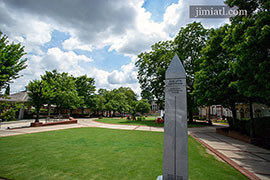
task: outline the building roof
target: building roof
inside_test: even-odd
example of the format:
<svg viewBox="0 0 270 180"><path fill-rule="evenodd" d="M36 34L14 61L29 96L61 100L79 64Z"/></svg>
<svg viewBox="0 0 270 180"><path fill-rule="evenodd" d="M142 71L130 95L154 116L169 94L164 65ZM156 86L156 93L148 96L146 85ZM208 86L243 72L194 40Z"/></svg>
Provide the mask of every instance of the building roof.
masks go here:
<svg viewBox="0 0 270 180"><path fill-rule="evenodd" d="M6 98L0 98L0 101L13 102L28 102L30 98L27 91L23 91L21 92L15 93L11 95L10 95Z"/></svg>

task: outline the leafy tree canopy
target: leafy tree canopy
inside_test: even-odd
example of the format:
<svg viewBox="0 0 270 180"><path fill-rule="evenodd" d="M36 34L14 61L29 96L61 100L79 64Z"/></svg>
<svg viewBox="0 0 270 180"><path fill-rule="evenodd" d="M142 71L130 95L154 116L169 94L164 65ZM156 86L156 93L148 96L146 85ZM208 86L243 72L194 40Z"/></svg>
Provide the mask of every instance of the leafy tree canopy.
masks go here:
<svg viewBox="0 0 270 180"><path fill-rule="evenodd" d="M201 51L204 46L205 48L206 41L208 37L209 31L205 29L200 23L194 22L185 27L181 28L179 32L173 41L158 42L152 46L152 50L148 52L144 52L138 55L139 60L135 63L138 68L138 79L141 86L142 92L142 98L146 99L150 102L155 98L162 109L163 108L164 100L164 90L165 86L164 82L165 78L165 72L169 64L175 53L177 53L186 71L187 75L188 108L189 114L189 118L192 122L192 115L195 108L196 110L196 103L194 98L192 94L194 81L195 72L199 71L199 66L201 62Z"/></svg>
<svg viewBox="0 0 270 180"><path fill-rule="evenodd" d="M19 73L19 72L27 67L26 63L25 65L27 59L26 58L22 59L22 57L26 54L24 51L24 47L20 45L22 44L9 43L8 38L7 36L3 35L1 31L0 32L0 91L8 85L14 79L20 78Z"/></svg>
<svg viewBox="0 0 270 180"><path fill-rule="evenodd" d="M225 38L224 46L231 51L232 51L235 56L235 61L232 67L234 72L237 76L237 80L236 80L231 83L231 87L235 87L242 94L246 97L253 101L262 102L270 104L270 102L265 100L269 100L270 94L270 70L270 51L269 53L270 45L269 41L270 37L270 2L262 0L262 1L253 0L249 1L235 0L227 0L226 3L231 6L236 6L240 8L245 9L249 12L249 16L237 16L231 19L232 23L230 27L229 32Z"/></svg>
<svg viewBox="0 0 270 180"><path fill-rule="evenodd" d="M136 107L136 111L142 114L143 116L144 113L148 113L149 112L151 108L150 109L151 106L146 99L142 99L137 103Z"/></svg>

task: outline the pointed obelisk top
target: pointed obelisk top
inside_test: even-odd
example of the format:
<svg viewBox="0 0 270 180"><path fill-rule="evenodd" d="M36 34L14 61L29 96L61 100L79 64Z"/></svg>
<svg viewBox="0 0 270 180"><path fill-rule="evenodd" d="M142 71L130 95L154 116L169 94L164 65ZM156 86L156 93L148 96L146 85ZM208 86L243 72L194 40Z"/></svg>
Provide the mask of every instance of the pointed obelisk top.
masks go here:
<svg viewBox="0 0 270 180"><path fill-rule="evenodd" d="M166 79L182 78L186 78L186 76L184 68L177 54L176 53L172 60L169 66L166 71Z"/></svg>

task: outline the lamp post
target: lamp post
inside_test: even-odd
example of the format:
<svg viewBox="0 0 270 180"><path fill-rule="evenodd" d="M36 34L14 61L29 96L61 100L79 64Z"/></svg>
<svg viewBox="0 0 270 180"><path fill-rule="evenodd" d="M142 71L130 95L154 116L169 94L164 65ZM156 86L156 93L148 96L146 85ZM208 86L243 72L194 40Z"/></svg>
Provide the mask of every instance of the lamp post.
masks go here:
<svg viewBox="0 0 270 180"><path fill-rule="evenodd" d="M42 81L39 85L40 93L39 91L38 100L37 114L35 122L36 123L40 122L39 121L40 106L40 102L42 93L42 88L43 86Z"/></svg>

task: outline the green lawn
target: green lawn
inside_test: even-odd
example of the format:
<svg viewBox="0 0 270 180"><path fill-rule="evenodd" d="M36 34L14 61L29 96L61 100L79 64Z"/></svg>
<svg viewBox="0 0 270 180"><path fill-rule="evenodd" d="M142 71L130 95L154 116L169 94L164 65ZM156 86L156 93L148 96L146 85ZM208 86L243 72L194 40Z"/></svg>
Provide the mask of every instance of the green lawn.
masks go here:
<svg viewBox="0 0 270 180"><path fill-rule="evenodd" d="M16 180L98 180L155 180L157 176L162 174L163 133L157 132L131 131L94 128L80 128L76 129L72 129L21 135L0 138L0 177ZM228 165L215 159L212 155L207 154L204 147L189 136L189 171L191 180L239 180L246 179L243 175Z"/></svg>
<svg viewBox="0 0 270 180"><path fill-rule="evenodd" d="M138 121L128 120L125 118L106 118L98 119L95 121L106 123L113 124L130 125L146 126L159 127L164 127L164 124L162 123L155 123L156 117L146 117L146 120L142 121ZM206 123L198 123L194 122L194 123L188 125L189 128L194 127L199 127L208 126L208 124Z"/></svg>

